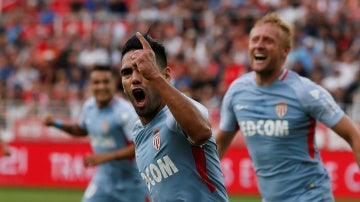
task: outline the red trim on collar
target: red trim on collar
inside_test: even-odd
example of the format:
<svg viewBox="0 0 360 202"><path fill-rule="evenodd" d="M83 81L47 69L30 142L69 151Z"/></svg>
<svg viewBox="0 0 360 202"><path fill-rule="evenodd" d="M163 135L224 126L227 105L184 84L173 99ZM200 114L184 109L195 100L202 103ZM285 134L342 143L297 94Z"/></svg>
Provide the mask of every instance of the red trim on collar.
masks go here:
<svg viewBox="0 0 360 202"><path fill-rule="evenodd" d="M289 72L288 69L284 69L283 73L282 74L279 79L282 81L285 79Z"/></svg>

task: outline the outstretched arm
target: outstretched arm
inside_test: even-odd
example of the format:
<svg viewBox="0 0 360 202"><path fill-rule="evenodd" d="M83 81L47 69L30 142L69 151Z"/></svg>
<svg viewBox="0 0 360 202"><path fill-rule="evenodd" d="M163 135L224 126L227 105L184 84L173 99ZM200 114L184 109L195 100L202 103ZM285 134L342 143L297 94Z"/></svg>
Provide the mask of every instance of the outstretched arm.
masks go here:
<svg viewBox="0 0 360 202"><path fill-rule="evenodd" d="M332 130L343 138L348 142L351 147L355 157L355 159L360 169L360 131L358 126L346 115L333 127L332 126Z"/></svg>
<svg viewBox="0 0 360 202"><path fill-rule="evenodd" d="M215 137L216 139L217 148L219 155L220 159L224 156L234 137L235 137L236 131L227 132L220 130L219 130Z"/></svg>
<svg viewBox="0 0 360 202"><path fill-rule="evenodd" d="M51 114L46 114L43 118L42 120L44 125L49 126L53 126L64 131L73 136L85 136L87 135L87 131L83 129L77 124L70 123L65 123L59 120L55 120L52 116Z"/></svg>
<svg viewBox="0 0 360 202"><path fill-rule="evenodd" d="M136 64L139 72L144 76L157 91L172 113L177 122L193 144L201 144L211 137L212 133L210 124L208 120L189 99L174 87L170 84L170 68L166 67L161 73L156 63L155 54L146 40L140 33L136 34L144 49L134 51L132 58L134 64Z"/></svg>
<svg viewBox="0 0 360 202"><path fill-rule="evenodd" d="M95 166L106 162L109 161L117 159L134 158L135 156L135 147L134 143L132 143L127 146L127 147L117 150L111 152L103 153L89 154L85 156L84 161L84 165L87 167L91 166Z"/></svg>

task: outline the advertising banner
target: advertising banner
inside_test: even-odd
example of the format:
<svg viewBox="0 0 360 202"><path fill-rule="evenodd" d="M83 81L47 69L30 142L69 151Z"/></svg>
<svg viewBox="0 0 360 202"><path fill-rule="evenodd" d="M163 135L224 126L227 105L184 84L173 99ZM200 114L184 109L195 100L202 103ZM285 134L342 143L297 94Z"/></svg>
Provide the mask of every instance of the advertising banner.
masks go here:
<svg viewBox="0 0 360 202"><path fill-rule="evenodd" d="M22 142L24 143L18 142L10 144L11 156L7 157L0 157L0 186L27 186L50 187L77 188L85 187L95 172L95 168L85 168L83 164L83 158L87 153L92 152L90 146L84 143L58 143Z"/></svg>
<svg viewBox="0 0 360 202"><path fill-rule="evenodd" d="M90 146L86 143L67 143L63 142L57 143L25 142L15 142L10 145L12 155L9 157L0 157L0 186L27 186L48 187L71 188L85 188L94 173L96 168L85 168L83 164L83 158L87 153L92 152ZM360 173L351 152L322 151L321 154L324 164L331 176L335 196L339 197L352 198L360 197ZM221 165L224 173L225 181L229 194L259 194L257 187L257 183L255 173L253 169L251 161L245 148L241 148L231 147L221 161Z"/></svg>

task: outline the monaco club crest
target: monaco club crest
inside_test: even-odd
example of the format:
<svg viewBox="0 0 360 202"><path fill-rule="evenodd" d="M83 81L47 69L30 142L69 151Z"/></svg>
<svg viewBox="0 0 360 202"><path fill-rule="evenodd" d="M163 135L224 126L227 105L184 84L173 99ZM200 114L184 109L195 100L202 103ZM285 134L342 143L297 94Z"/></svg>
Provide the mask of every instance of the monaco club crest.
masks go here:
<svg viewBox="0 0 360 202"><path fill-rule="evenodd" d="M287 111L287 103L283 102L279 102L278 104L277 102L276 108L276 112L279 118L282 118L286 115Z"/></svg>
<svg viewBox="0 0 360 202"><path fill-rule="evenodd" d="M154 129L153 133L154 133L153 141L153 145L156 150L160 150L160 133L159 129L155 128L157 129Z"/></svg>

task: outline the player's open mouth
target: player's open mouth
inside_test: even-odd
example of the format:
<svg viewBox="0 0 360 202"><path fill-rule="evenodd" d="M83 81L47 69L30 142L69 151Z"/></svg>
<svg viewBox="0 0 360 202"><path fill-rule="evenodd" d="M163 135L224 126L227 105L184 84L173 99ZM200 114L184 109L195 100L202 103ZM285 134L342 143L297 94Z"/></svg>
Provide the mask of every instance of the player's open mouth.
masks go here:
<svg viewBox="0 0 360 202"><path fill-rule="evenodd" d="M254 59L257 61L264 61L266 59L266 55L262 54L254 54Z"/></svg>
<svg viewBox="0 0 360 202"><path fill-rule="evenodd" d="M131 92L133 93L133 98L134 96L137 105L139 106L143 106L145 102L145 92L141 89L135 89Z"/></svg>

